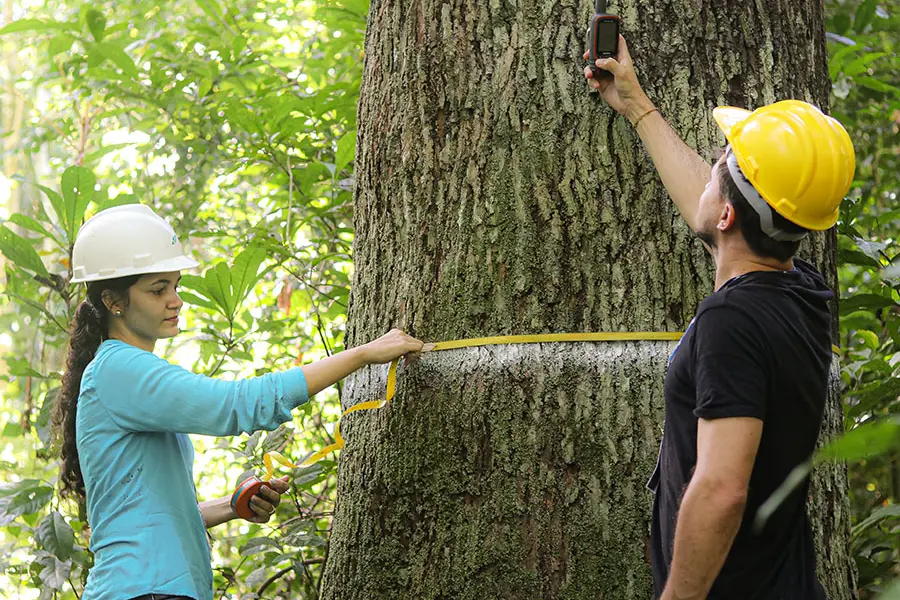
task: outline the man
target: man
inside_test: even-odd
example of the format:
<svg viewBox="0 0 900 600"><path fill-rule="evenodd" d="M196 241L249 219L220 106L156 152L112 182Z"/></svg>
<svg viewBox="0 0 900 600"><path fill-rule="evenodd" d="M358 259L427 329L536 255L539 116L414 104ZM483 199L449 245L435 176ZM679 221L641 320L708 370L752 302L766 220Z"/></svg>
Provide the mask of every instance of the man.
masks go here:
<svg viewBox="0 0 900 600"><path fill-rule="evenodd" d="M816 578L813 541L805 510L806 486L790 495L759 532L752 527L757 510L793 469L813 453L826 399L832 342L828 302L832 295L818 271L793 256L807 231L828 229L837 221L838 205L852 183L855 161L850 138L838 122L806 103L790 100L750 111L728 107L717 107L712 114L729 143L724 156L710 168L668 125L639 86L624 37L620 37L618 58L596 61L612 77L595 79L587 67L584 76L610 106L634 124L680 214L703 241L716 260L715 292L703 301L670 361L665 384L666 419L658 464L649 485L655 493L650 546L656 599L824 599L824 590Z"/></svg>

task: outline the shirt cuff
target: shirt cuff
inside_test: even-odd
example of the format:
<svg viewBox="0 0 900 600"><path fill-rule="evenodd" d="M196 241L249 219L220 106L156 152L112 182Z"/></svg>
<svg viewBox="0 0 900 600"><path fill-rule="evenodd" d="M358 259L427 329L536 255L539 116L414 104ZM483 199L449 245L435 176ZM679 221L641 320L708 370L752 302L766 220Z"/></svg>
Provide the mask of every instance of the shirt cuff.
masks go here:
<svg viewBox="0 0 900 600"><path fill-rule="evenodd" d="M727 405L729 406L707 407L698 407L693 410L694 417L711 420L726 418L745 417L755 418L765 422L765 413L756 407L740 405Z"/></svg>

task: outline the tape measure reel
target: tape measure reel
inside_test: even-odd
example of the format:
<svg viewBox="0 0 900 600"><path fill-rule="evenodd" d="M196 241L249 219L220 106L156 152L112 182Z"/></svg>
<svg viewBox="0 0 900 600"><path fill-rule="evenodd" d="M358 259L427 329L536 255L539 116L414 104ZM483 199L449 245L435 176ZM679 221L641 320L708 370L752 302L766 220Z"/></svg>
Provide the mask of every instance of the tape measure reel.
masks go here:
<svg viewBox="0 0 900 600"><path fill-rule="evenodd" d="M252 519L256 515L250 507L250 502L253 496L257 495L265 482L255 476L251 476L239 484L232 495L230 503L232 509L237 516L246 520Z"/></svg>

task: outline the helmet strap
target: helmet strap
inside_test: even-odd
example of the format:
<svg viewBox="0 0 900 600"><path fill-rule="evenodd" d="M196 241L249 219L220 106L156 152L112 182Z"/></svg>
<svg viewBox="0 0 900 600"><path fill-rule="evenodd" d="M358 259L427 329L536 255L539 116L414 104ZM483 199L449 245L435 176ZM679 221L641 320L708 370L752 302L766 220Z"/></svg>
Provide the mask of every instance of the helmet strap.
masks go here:
<svg viewBox="0 0 900 600"><path fill-rule="evenodd" d="M776 227L773 221L773 209L762 197L742 172L738 164L737 158L729 144L726 150L726 163L730 174L738 189L759 217L761 230L769 237L777 241L798 241L806 237L808 232L796 233L790 233Z"/></svg>

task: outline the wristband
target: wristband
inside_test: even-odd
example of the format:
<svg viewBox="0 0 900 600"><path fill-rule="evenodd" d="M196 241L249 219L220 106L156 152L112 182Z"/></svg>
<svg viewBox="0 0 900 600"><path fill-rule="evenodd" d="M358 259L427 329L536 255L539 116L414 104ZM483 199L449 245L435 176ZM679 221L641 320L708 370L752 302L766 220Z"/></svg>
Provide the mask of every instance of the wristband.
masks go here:
<svg viewBox="0 0 900 600"><path fill-rule="evenodd" d="M643 114L633 123L633 127L636 128L641 121L650 114L654 112L659 112L658 108L652 108Z"/></svg>

